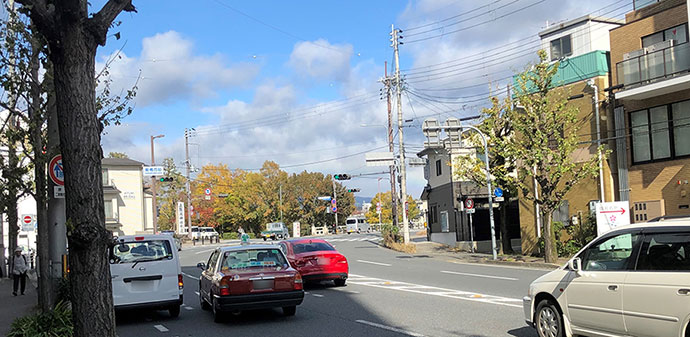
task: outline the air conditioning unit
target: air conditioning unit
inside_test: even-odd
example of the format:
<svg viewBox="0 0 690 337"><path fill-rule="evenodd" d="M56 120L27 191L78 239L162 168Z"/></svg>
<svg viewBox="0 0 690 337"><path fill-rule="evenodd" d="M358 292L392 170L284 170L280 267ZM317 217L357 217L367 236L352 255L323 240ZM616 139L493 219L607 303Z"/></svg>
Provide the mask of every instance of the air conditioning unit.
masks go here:
<svg viewBox="0 0 690 337"><path fill-rule="evenodd" d="M650 53L664 49L670 48L671 47L675 45L674 41L676 40L667 40L652 45L645 48L645 52Z"/></svg>
<svg viewBox="0 0 690 337"><path fill-rule="evenodd" d="M636 50L623 54L623 61L631 59L636 58L645 54L645 49L638 49L640 50Z"/></svg>

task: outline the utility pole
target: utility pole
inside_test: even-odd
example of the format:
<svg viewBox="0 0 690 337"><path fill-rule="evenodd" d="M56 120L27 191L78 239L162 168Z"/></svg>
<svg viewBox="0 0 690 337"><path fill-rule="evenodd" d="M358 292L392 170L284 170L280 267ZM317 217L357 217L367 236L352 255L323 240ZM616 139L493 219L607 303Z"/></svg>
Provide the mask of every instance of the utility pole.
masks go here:
<svg viewBox="0 0 690 337"><path fill-rule="evenodd" d="M153 209L152 211L152 215L153 231L155 235L158 231L157 216L158 217L157 207L157 203L156 176L151 176L152 196L152 205ZM150 136L151 156L151 166L155 166L154 147L154 139L165 137L161 134L156 136Z"/></svg>
<svg viewBox="0 0 690 337"><path fill-rule="evenodd" d="M600 121L599 98L599 90L593 78L586 82L592 88L594 92L593 99L593 103L595 107L596 130L596 134L597 140L596 139L597 148L598 162L599 184L600 202L606 202L605 197L603 169L603 156L601 150L601 132Z"/></svg>
<svg viewBox="0 0 690 337"><path fill-rule="evenodd" d="M391 92L391 79L388 75L387 70L387 60L384 64L384 70L385 74L384 83L386 87L387 104L388 124L387 133L388 131L388 140L389 150L392 154L394 151L393 134L392 115ZM390 176L392 209L392 227L398 227L397 207L396 174L395 165L389 165Z"/></svg>
<svg viewBox="0 0 690 337"><path fill-rule="evenodd" d="M380 182L382 178L378 178L378 193L379 197L377 203L377 211L379 219L379 227L381 226L382 218L382 214L381 216L382 210L382 204L380 188Z"/></svg>
<svg viewBox="0 0 690 337"><path fill-rule="evenodd" d="M191 176L191 171L189 155L189 150L188 146L189 144L188 139L190 136L191 130L185 128L185 153L186 175L186 184L187 206L187 218L188 222L187 226L188 236L192 240L192 229L191 231L192 223L192 210L190 182Z"/></svg>
<svg viewBox="0 0 690 337"><path fill-rule="evenodd" d="M333 212L335 216L335 230L337 234L338 225L338 221L337 204L336 185L335 178L332 179L333 191L333 200L336 201L332 204L335 208L336 210L337 211Z"/></svg>
<svg viewBox="0 0 690 337"><path fill-rule="evenodd" d="M395 28L393 24L391 33L394 51L395 63L395 78L397 102L398 120L399 159L400 174L401 180L401 205L405 204L407 200L406 187L406 171L404 147L403 134L403 121L401 97L402 87L402 81L400 76L399 55L399 44L402 44L398 40L403 37L397 35L403 31ZM403 231L404 243L407 244L410 242L408 218L407 217L407 212L403 209L402 215L403 225Z"/></svg>
<svg viewBox="0 0 690 337"><path fill-rule="evenodd" d="M282 197L282 185L283 184L279 185L279 191L280 209L280 222L283 223L283 214Z"/></svg>

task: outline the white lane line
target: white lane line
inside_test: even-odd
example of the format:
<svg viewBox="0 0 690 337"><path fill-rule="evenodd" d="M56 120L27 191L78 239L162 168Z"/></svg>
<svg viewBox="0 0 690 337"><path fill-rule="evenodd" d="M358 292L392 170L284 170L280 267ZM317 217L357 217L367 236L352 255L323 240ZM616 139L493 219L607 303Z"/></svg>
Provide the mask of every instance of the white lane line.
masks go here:
<svg viewBox="0 0 690 337"><path fill-rule="evenodd" d="M505 277L486 275L478 274L466 273L450 271L446 271L442 270L441 273L452 274L457 275L468 276L486 278L497 279L513 281L517 281L519 279L515 278Z"/></svg>
<svg viewBox="0 0 690 337"><path fill-rule="evenodd" d="M325 296L321 294L312 294L312 296L321 298Z"/></svg>
<svg viewBox="0 0 690 337"><path fill-rule="evenodd" d="M419 337L424 337L424 335L417 333L385 325L367 321L363 320L356 320L357 323L363 324L391 331L410 336Z"/></svg>
<svg viewBox="0 0 690 337"><path fill-rule="evenodd" d="M195 254L201 254L213 251L214 250L216 249L205 249L207 250L198 251L200 252L195 252Z"/></svg>
<svg viewBox="0 0 690 337"><path fill-rule="evenodd" d="M190 310L194 310L194 308L193 307L185 306L184 308L187 310L192 311Z"/></svg>
<svg viewBox="0 0 690 337"><path fill-rule="evenodd" d="M393 266L390 264L382 263L378 262L375 262L363 260L356 260L357 262L370 264L384 266Z"/></svg>
<svg viewBox="0 0 690 337"><path fill-rule="evenodd" d="M196 277L186 273L182 272L182 276L183 275L187 277L195 280L199 280L199 277Z"/></svg>
<svg viewBox="0 0 690 337"><path fill-rule="evenodd" d="M155 328L161 332L167 332L169 331L165 326L161 325L154 325L154 329Z"/></svg>
<svg viewBox="0 0 690 337"><path fill-rule="evenodd" d="M197 291L193 292L198 296L201 294Z"/></svg>

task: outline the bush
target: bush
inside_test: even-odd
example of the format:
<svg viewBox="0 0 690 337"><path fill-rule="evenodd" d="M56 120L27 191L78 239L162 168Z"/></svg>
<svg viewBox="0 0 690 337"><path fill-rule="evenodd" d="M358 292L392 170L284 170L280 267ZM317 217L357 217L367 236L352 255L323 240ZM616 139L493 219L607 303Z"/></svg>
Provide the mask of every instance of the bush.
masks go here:
<svg viewBox="0 0 690 337"><path fill-rule="evenodd" d="M597 233L596 228L596 218L590 214L578 225L572 225L566 226L560 222L553 222L554 238L555 239L557 252L559 257L570 257L577 253L579 250L596 237ZM538 242L541 253L544 251L544 241L542 236ZM564 233L569 237L565 242L563 236Z"/></svg>
<svg viewBox="0 0 690 337"><path fill-rule="evenodd" d="M239 234L236 232L227 232L223 233L222 239L227 240L234 240L239 238Z"/></svg>
<svg viewBox="0 0 690 337"><path fill-rule="evenodd" d="M73 335L72 313L68 302L59 302L52 311L45 313L39 313L16 319L12 324L8 337L67 337Z"/></svg>
<svg viewBox="0 0 690 337"><path fill-rule="evenodd" d="M393 243L399 243L400 241L399 232L399 228L390 224L383 224L381 230L383 241L384 246L388 247Z"/></svg>
<svg viewBox="0 0 690 337"><path fill-rule="evenodd" d="M65 277L67 278L61 278L57 281L56 298L57 302L67 302L71 301L71 293L69 277Z"/></svg>

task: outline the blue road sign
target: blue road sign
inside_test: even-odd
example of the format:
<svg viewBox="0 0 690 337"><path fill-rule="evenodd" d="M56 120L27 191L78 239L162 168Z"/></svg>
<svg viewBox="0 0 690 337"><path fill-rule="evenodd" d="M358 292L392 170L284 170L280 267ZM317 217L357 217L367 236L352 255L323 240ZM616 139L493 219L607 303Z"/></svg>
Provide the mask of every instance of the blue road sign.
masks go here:
<svg viewBox="0 0 690 337"><path fill-rule="evenodd" d="M503 190L501 188L497 187L494 191L494 195L497 197L502 197L503 195Z"/></svg>

